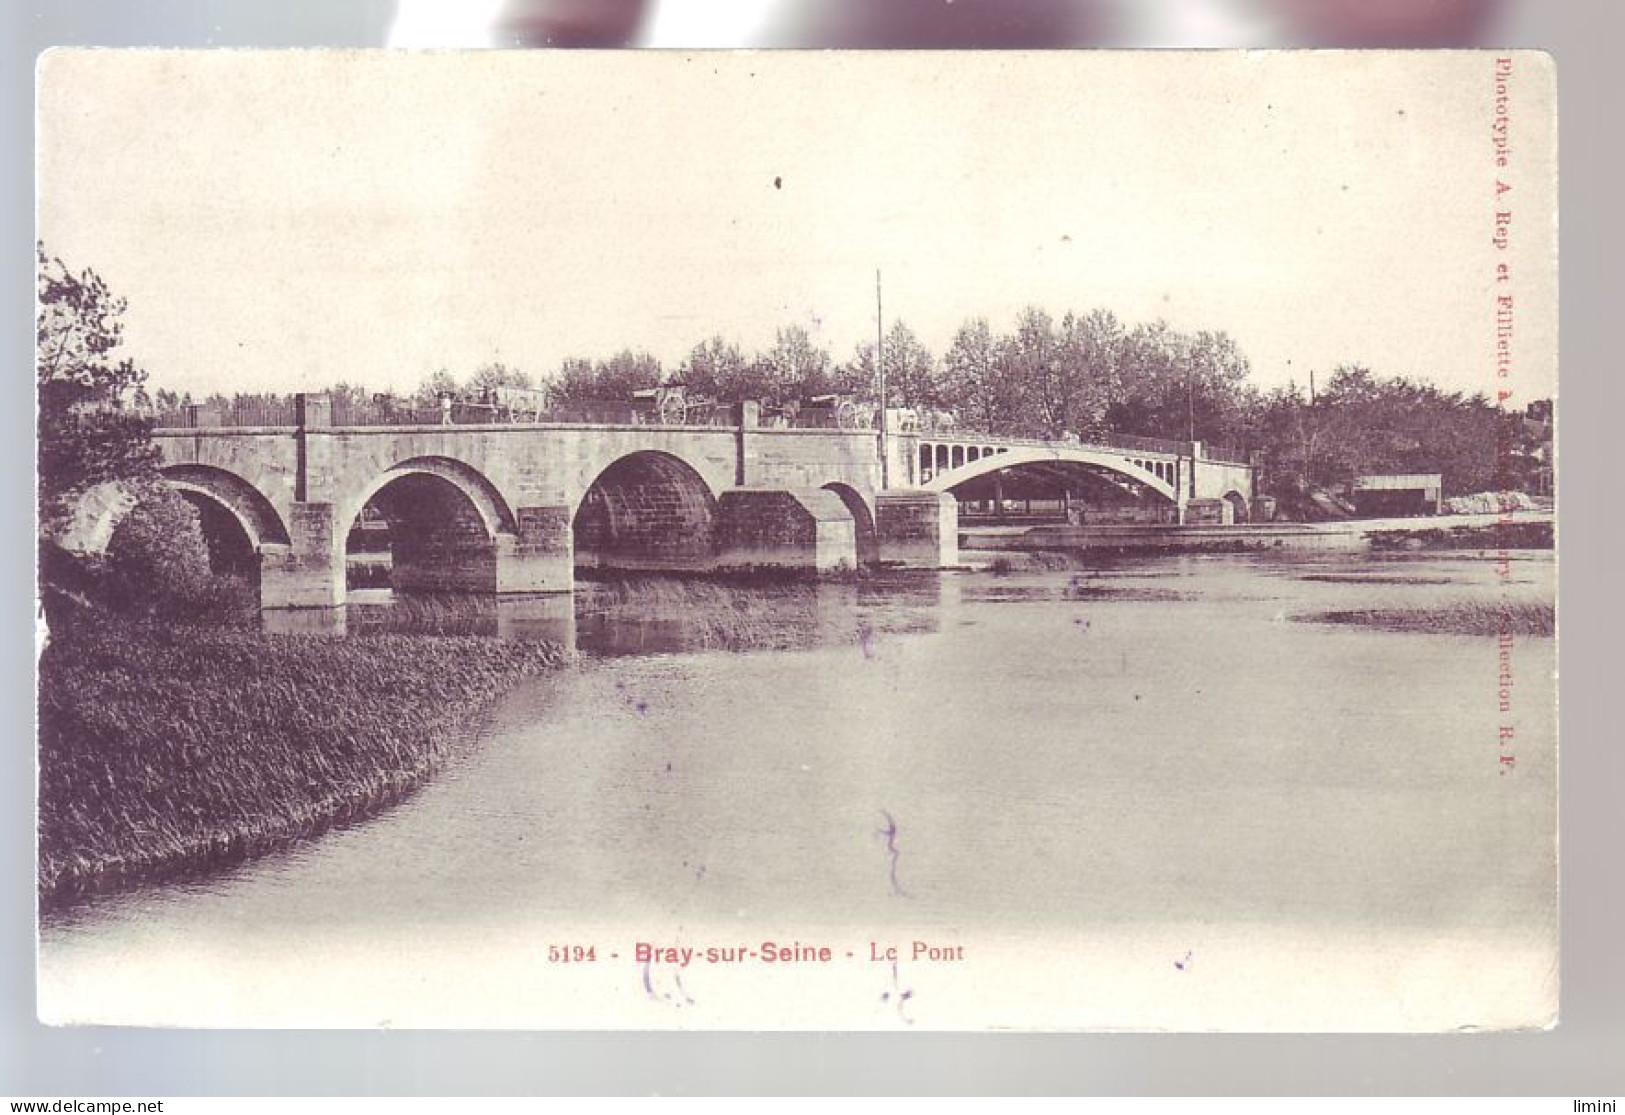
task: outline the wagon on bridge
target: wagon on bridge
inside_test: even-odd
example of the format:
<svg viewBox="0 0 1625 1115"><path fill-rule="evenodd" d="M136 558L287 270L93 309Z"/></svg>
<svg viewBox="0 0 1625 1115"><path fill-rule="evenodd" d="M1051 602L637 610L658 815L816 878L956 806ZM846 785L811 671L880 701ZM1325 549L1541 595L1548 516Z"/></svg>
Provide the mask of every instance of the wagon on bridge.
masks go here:
<svg viewBox="0 0 1625 1115"><path fill-rule="evenodd" d="M548 399L546 390L541 388L509 386L496 386L491 393L492 403L498 419L510 422L540 422L547 411Z"/></svg>
<svg viewBox="0 0 1625 1115"><path fill-rule="evenodd" d="M685 384L669 383L632 392L634 421L643 424L678 425L707 425L712 423L720 405L716 399L690 393Z"/></svg>
<svg viewBox="0 0 1625 1115"><path fill-rule="evenodd" d="M493 386L457 395L446 393L440 395L441 420L445 425L460 422L541 422L548 410L547 391L542 388L511 386Z"/></svg>
<svg viewBox="0 0 1625 1115"><path fill-rule="evenodd" d="M818 428L860 429L873 425L873 407L858 402L853 393L830 393L811 397L804 401L797 411L795 425Z"/></svg>

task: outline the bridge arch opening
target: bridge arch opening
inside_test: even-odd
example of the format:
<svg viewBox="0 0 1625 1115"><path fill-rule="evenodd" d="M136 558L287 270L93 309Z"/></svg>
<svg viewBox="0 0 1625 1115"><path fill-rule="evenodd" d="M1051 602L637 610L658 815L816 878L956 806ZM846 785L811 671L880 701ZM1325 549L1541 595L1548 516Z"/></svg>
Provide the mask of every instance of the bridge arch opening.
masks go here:
<svg viewBox="0 0 1625 1115"><path fill-rule="evenodd" d="M257 586L261 568L260 553L263 545L287 545L290 539L286 528L272 503L248 481L223 469L199 465L179 465L161 470L166 481L198 512L200 527L209 552L210 568L216 573L241 577Z"/></svg>
<svg viewBox="0 0 1625 1115"><path fill-rule="evenodd" d="M196 490L181 488L178 492L198 514L199 524L207 547L210 568L213 573L243 578L256 585L259 581L260 565L258 548L242 521L224 504L211 495Z"/></svg>
<svg viewBox="0 0 1625 1115"><path fill-rule="evenodd" d="M1237 524L1244 524L1250 521L1248 504L1245 498L1238 492L1233 489L1224 493L1222 497L1230 506L1231 510L1230 522Z"/></svg>
<svg viewBox="0 0 1625 1115"><path fill-rule="evenodd" d="M879 548L874 517L865 498L852 486L839 482L831 482L823 485L823 489L832 492L840 498L852 517L855 525L857 562L866 565L879 563Z"/></svg>
<svg viewBox="0 0 1625 1115"><path fill-rule="evenodd" d="M163 468L162 474L166 481L197 506L209 505L212 514L223 514L231 519L235 526L254 548L267 544L284 545L289 544L289 533L280 515L267 497L246 479L225 470L209 466L188 464Z"/></svg>
<svg viewBox="0 0 1625 1115"><path fill-rule="evenodd" d="M402 593L492 593L497 588L497 537L515 532L513 513L492 484L474 468L447 458L416 458L395 466L376 479L353 503L345 524L344 554L349 588L386 587Z"/></svg>
<svg viewBox="0 0 1625 1115"><path fill-rule="evenodd" d="M572 527L576 567L663 570L699 570L711 567L716 560L718 501L701 475L677 456L647 449L620 458L603 470L588 488L574 516Z"/></svg>
<svg viewBox="0 0 1625 1115"><path fill-rule="evenodd" d="M1176 501L1141 477L1097 463L1059 459L1022 461L1003 467L994 467L946 487L959 501L962 521L1001 520L1009 522L1136 523L1170 523L1177 518ZM1163 479L1147 467L1146 474Z"/></svg>

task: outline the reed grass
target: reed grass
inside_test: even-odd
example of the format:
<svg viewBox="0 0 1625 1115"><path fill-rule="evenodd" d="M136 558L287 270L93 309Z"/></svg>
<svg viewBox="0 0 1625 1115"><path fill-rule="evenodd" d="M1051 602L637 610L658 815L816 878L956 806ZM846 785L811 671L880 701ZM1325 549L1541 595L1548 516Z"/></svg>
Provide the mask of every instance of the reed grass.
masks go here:
<svg viewBox="0 0 1625 1115"><path fill-rule="evenodd" d="M414 790L455 752L475 713L518 678L542 673L563 663L566 653L555 645L380 634L355 637L271 636L251 631L138 623L103 616L54 632L39 672L39 892L45 909L85 895L224 866L368 815Z"/></svg>
<svg viewBox="0 0 1625 1115"><path fill-rule="evenodd" d="M1443 605L1377 609L1325 611L1293 617L1304 622L1356 625L1396 631L1477 636L1517 635L1526 636L1553 636L1556 631L1555 605L1549 602L1517 601L1477 601Z"/></svg>
<svg viewBox="0 0 1625 1115"><path fill-rule="evenodd" d="M624 577L577 584L577 622L599 619L665 623L682 628L685 643L694 647L738 651L764 649L788 649L818 644L823 633L817 584L803 580L781 580L755 585L733 580L693 577Z"/></svg>
<svg viewBox="0 0 1625 1115"><path fill-rule="evenodd" d="M1039 550L1000 552L987 563L986 570L996 576L1006 576L1014 572L1037 571L1041 572L1074 570L1089 567L1080 554L1067 552Z"/></svg>
<svg viewBox="0 0 1625 1115"><path fill-rule="evenodd" d="M492 636L497 630L497 601L489 595L444 593L424 594L395 594L386 604L352 603L348 606L348 630L354 634L390 634L436 636Z"/></svg>

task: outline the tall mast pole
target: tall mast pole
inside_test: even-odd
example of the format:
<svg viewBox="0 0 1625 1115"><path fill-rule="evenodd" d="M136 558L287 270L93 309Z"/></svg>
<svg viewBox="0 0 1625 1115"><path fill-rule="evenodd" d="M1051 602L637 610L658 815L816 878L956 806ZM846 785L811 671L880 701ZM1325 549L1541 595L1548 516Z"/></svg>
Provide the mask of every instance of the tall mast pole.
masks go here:
<svg viewBox="0 0 1625 1115"><path fill-rule="evenodd" d="M881 489L889 488L889 466L887 436L887 382L883 354L883 326L881 288L881 272L877 267L876 276L877 336L876 359L878 377L879 425L879 444Z"/></svg>

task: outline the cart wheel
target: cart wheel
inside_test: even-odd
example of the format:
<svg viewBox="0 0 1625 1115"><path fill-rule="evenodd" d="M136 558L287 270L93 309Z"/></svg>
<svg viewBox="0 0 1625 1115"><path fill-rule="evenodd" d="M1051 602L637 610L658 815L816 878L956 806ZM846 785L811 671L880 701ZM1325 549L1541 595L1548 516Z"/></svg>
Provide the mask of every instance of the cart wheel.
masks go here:
<svg viewBox="0 0 1625 1115"><path fill-rule="evenodd" d="M683 425L686 415L686 407L684 401L680 398L672 396L661 401L659 407L659 416L662 424L671 425Z"/></svg>
<svg viewBox="0 0 1625 1115"><path fill-rule="evenodd" d="M857 407L851 401L840 403L836 411L837 424L840 428L847 429L855 428L859 425Z"/></svg>

